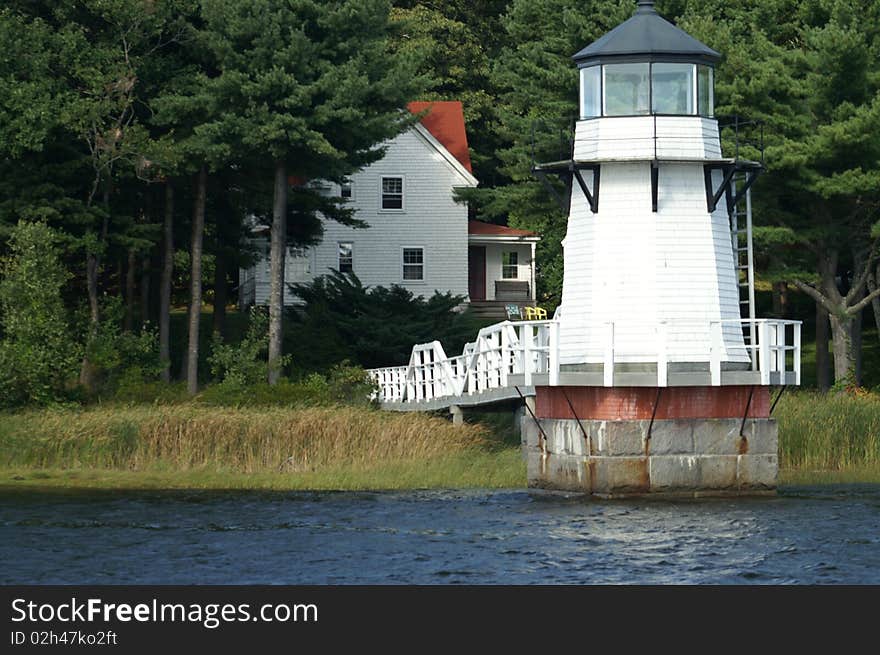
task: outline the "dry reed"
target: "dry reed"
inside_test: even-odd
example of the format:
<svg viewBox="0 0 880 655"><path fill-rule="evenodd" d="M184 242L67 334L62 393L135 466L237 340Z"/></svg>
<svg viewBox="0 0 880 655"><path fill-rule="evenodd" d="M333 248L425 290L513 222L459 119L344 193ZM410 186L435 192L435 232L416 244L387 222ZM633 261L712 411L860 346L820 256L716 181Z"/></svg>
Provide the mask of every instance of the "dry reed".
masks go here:
<svg viewBox="0 0 880 655"><path fill-rule="evenodd" d="M287 409L277 408L208 408L191 405L157 407L101 408L82 410L46 410L0 416L0 465L48 468L99 468L141 470L159 465L181 470L209 469L248 473L275 471L310 471L339 466L367 466L397 461L424 460L486 446L487 430L480 426L454 427L444 419L419 413L395 414L351 407Z"/></svg>

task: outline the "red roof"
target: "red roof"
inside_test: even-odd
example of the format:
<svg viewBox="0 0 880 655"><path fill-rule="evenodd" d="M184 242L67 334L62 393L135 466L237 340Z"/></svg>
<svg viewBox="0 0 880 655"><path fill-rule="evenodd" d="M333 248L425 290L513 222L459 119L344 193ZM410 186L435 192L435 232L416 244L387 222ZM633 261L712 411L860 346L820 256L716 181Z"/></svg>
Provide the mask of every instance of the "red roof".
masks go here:
<svg viewBox="0 0 880 655"><path fill-rule="evenodd" d="M421 124L471 173L472 167L469 152L462 105L461 101L432 101L430 102L410 102L407 107L412 114L419 114L428 108L428 112L421 120Z"/></svg>
<svg viewBox="0 0 880 655"><path fill-rule="evenodd" d="M468 221L468 233L474 235L516 236L536 236L536 232L525 230L515 229L504 226L487 223L480 221Z"/></svg>

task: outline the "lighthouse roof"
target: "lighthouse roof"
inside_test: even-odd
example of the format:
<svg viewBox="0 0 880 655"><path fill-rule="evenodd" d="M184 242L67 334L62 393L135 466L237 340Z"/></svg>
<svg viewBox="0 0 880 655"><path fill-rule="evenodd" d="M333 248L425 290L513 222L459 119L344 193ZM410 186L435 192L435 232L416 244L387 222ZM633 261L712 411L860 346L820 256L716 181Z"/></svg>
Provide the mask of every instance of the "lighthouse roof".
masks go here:
<svg viewBox="0 0 880 655"><path fill-rule="evenodd" d="M653 1L640 1L634 15L574 55L575 62L582 66L593 63L636 61L685 61L703 63L714 63L721 59L721 55L660 16L655 9Z"/></svg>

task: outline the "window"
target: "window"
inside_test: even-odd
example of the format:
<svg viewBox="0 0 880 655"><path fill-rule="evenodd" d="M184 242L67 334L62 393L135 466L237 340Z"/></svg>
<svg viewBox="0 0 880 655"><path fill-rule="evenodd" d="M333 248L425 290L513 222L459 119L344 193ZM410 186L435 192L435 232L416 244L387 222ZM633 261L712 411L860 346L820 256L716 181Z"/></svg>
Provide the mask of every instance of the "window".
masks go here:
<svg viewBox="0 0 880 655"><path fill-rule="evenodd" d="M710 117L714 116L714 72L711 67L710 66L698 66L698 93L699 115Z"/></svg>
<svg viewBox="0 0 880 655"><path fill-rule="evenodd" d="M653 112L659 114L692 115L696 113L694 100L695 90L695 66L691 64L655 63L652 67L652 84Z"/></svg>
<svg viewBox="0 0 880 655"><path fill-rule="evenodd" d="M403 210L403 177L382 177L382 187L381 208L384 210Z"/></svg>
<svg viewBox="0 0 880 655"><path fill-rule="evenodd" d="M340 242L338 245L338 269L340 273L353 273L353 244L349 242Z"/></svg>
<svg viewBox="0 0 880 655"><path fill-rule="evenodd" d="M591 118L601 116L601 66L592 66L581 70L581 87L582 91L581 112L581 118Z"/></svg>
<svg viewBox="0 0 880 655"><path fill-rule="evenodd" d="M649 63L635 63L633 64L617 64L604 66L605 107L604 115L609 116L622 116L645 115L650 114L650 88Z"/></svg>
<svg viewBox="0 0 880 655"><path fill-rule="evenodd" d="M518 279L518 252L502 252L502 279Z"/></svg>
<svg viewBox="0 0 880 655"><path fill-rule="evenodd" d="M420 247L416 248L403 248L403 281L420 281L424 280L424 261L423 248Z"/></svg>
<svg viewBox="0 0 880 655"><path fill-rule="evenodd" d="M353 190L352 183L350 179L344 179L340 185L340 197L344 199L351 200L353 197Z"/></svg>

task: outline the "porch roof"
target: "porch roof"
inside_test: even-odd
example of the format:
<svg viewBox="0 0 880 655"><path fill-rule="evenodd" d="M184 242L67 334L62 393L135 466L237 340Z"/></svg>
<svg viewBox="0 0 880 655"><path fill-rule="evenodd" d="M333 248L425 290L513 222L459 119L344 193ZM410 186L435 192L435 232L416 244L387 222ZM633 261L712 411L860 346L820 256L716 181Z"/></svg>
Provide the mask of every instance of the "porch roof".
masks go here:
<svg viewBox="0 0 880 655"><path fill-rule="evenodd" d="M468 237L470 242L509 242L513 241L527 243L536 242L541 239L534 231L515 229L504 226L487 223L480 221L468 221Z"/></svg>

